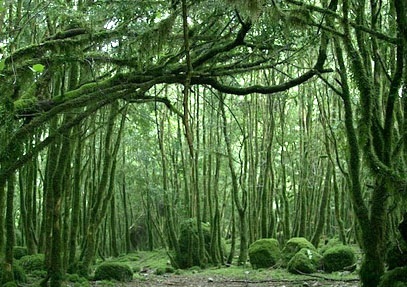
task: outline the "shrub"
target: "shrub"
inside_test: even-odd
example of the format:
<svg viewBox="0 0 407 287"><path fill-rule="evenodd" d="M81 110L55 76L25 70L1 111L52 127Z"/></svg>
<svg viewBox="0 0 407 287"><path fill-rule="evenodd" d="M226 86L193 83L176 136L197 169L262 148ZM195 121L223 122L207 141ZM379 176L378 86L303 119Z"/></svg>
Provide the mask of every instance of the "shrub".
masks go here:
<svg viewBox="0 0 407 287"><path fill-rule="evenodd" d="M301 273L312 273L316 272L320 264L320 262L322 257L318 252L305 248L303 248L295 254L288 263L287 267L289 272L294 274Z"/></svg>
<svg viewBox="0 0 407 287"><path fill-rule="evenodd" d="M126 282L131 281L133 277L133 273L130 267L124 264L112 262L105 262L107 263L103 263L96 268L94 278L96 280L116 280L122 282Z"/></svg>
<svg viewBox="0 0 407 287"><path fill-rule="evenodd" d="M322 261L323 261L323 266L325 271L328 272L342 271L354 265L355 263L355 255L354 251L351 247L343 245L339 245L330 248L324 253Z"/></svg>
<svg viewBox="0 0 407 287"><path fill-rule="evenodd" d="M196 219L192 218L183 222L180 227L180 236L178 241L179 249L179 253L175 254L174 258L176 265L180 268L184 269L199 265L201 264L198 251L199 239L198 230L197 226ZM210 244L211 240L210 225L206 223L202 223L202 226L204 238L206 252L210 253L209 252Z"/></svg>
<svg viewBox="0 0 407 287"><path fill-rule="evenodd" d="M267 268L272 266L276 264L280 257L280 253L279 244L276 239L259 239L251 244L248 251L251 264L253 268Z"/></svg>
<svg viewBox="0 0 407 287"><path fill-rule="evenodd" d="M296 237L289 239L286 243L282 251L283 257L283 265L286 265L292 258L297 252L304 248L308 249L312 251L317 252L316 248L313 245L313 244L306 239L302 237Z"/></svg>
<svg viewBox="0 0 407 287"><path fill-rule="evenodd" d="M387 250L386 258L386 262L389 270L399 267L407 266L407 243L403 241L405 240L401 240L397 242L392 242L389 246Z"/></svg>
<svg viewBox="0 0 407 287"><path fill-rule="evenodd" d="M24 256L28 255L28 252L26 247L20 246L14 246L13 249L13 257L17 260L18 260Z"/></svg>
<svg viewBox="0 0 407 287"><path fill-rule="evenodd" d="M407 287L407 266L403 267L399 267L385 273L381 278L380 282L379 287Z"/></svg>
<svg viewBox="0 0 407 287"><path fill-rule="evenodd" d="M20 264L23 269L28 273L30 273L34 271L41 271L45 270L45 258L44 254L36 254L34 255L27 255L22 257L19 261Z"/></svg>

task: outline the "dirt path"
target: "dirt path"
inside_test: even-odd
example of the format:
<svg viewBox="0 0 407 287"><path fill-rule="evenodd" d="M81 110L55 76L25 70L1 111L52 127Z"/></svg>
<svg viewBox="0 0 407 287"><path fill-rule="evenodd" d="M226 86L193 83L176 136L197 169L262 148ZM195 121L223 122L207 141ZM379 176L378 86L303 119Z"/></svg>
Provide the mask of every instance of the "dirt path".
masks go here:
<svg viewBox="0 0 407 287"><path fill-rule="evenodd" d="M336 287L357 287L359 283L355 280L343 281L338 281L318 279L306 279L296 280L270 279L255 281L229 278L218 275L212 277L196 275L192 276L174 275L166 275L164 276L150 276L140 279L136 279L131 282L121 285L128 287L150 287L154 286L159 287L184 286L205 287L263 287L269 286L274 287L298 287L302 286L307 287L323 287L327 286Z"/></svg>

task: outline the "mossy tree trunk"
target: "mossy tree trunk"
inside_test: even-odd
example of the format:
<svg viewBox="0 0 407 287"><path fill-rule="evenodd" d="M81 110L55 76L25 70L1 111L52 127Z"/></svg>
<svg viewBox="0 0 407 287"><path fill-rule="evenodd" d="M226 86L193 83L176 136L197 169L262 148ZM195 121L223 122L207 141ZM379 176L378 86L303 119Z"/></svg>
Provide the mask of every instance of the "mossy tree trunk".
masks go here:
<svg viewBox="0 0 407 287"><path fill-rule="evenodd" d="M286 140L285 138L286 106L286 100L282 97L278 99L277 105L279 113L280 123L280 134L279 132L280 138L276 141L280 142L280 158L279 160L281 168L281 183L282 213L280 217L284 219L281 221L283 234L283 239L288 240L292 232L290 226L291 226L290 217L290 206L287 194L287 177L286 168L287 162L285 148L284 144Z"/></svg>
<svg viewBox="0 0 407 287"><path fill-rule="evenodd" d="M81 126L79 126L74 129L74 133L76 142L73 158L74 163L73 166L73 172L72 195L72 204L71 219L69 237L69 247L68 264L68 269L73 269L70 271L73 271L76 260L77 239L79 230L80 216L80 209L81 187L82 175L81 177L82 169L82 154L83 156L82 147L83 147L82 140L83 142Z"/></svg>
<svg viewBox="0 0 407 287"><path fill-rule="evenodd" d="M226 116L224 100L224 95L219 96L220 101L220 105L222 121L222 127L224 139L226 145L228 161L231 176L232 184L232 199L237 210L239 217L240 246L240 250L239 255L238 264L245 264L247 260L248 256L248 242L246 208L247 210L247 192L244 188L239 190L238 178L235 169L232 149L230 137L228 129L228 124Z"/></svg>
<svg viewBox="0 0 407 287"><path fill-rule="evenodd" d="M384 258L387 200L389 195L393 193L397 179L397 173L392 164L392 158L394 150L393 136L394 126L394 107L400 86L404 63L401 55L403 51L401 44L396 49L397 61L392 72L389 89L387 94L375 88L374 84L379 75L370 73L371 65L369 52L364 45L359 52L350 38L351 34L348 19L350 13L349 1L343 1L343 13L345 21L344 31L345 33L344 46L351 62L351 70L359 93L361 117L359 124L359 136L356 132L349 87L342 49L339 43L335 43L342 88L341 95L345 109L345 121L350 159L349 168L353 205L361 232L361 244L365 254L361 268L360 274L363 286L373 287L378 285L380 277L384 271ZM374 179L374 187L370 194L370 203L364 202L360 171L361 155L362 151L365 157L365 163L370 170ZM398 22L402 22L401 18L405 18L405 7L404 1L395 1L398 12L397 16ZM386 98L383 118L381 112L377 107L377 102L378 98ZM359 47L366 39L357 30L356 34L358 41ZM363 19L363 8L361 4L357 10L359 20ZM373 57L374 72L377 72L377 58ZM378 44L372 38L372 46Z"/></svg>
<svg viewBox="0 0 407 287"><path fill-rule="evenodd" d="M320 201L319 211L318 214L316 227L314 231L314 233L312 237L311 242L315 247L318 247L319 241L326 223L326 218L327 210L329 199L329 195L331 187L331 182L332 166L330 162L328 162L326 173L324 180L324 184L322 192L322 197Z"/></svg>
<svg viewBox="0 0 407 287"><path fill-rule="evenodd" d="M14 282L13 267L13 249L15 240L14 225L14 204L15 182L15 174L8 178L7 186L6 209L5 225L6 237L3 268L2 276L1 280L2 284L6 284L8 282Z"/></svg>
<svg viewBox="0 0 407 287"><path fill-rule="evenodd" d="M118 102L113 102L110 108L107 125L107 128L103 143L103 151L102 170L100 176L100 180L96 187L97 192L94 194L95 198L93 200L88 220L85 238L85 244L82 257L82 268L81 272L87 273L96 253L97 245L97 237L101 224L105 218L112 196L114 196L114 187L116 170L117 156L121 140L121 137L125 121L125 114L123 114L117 134L115 143L113 141L113 137L115 125L115 119L118 113Z"/></svg>

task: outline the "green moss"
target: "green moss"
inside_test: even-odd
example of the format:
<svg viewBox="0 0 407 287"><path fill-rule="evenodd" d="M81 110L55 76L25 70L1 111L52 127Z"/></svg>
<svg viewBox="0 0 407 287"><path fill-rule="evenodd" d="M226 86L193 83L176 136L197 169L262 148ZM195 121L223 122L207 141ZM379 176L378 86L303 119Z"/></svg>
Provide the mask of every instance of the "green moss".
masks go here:
<svg viewBox="0 0 407 287"><path fill-rule="evenodd" d="M282 251L283 261L283 266L286 266L288 263L297 252L304 248L308 249L312 251L317 252L317 251L313 244L303 237L296 237L289 239L286 243Z"/></svg>
<svg viewBox="0 0 407 287"><path fill-rule="evenodd" d="M20 246L14 246L13 249L13 257L18 260L19 259L20 259L24 256L28 255L28 252L26 247Z"/></svg>
<svg viewBox="0 0 407 287"><path fill-rule="evenodd" d="M380 282L379 287L407 287L407 266L403 267L399 267L385 273L381 278Z"/></svg>
<svg viewBox="0 0 407 287"><path fill-rule="evenodd" d="M175 261L178 267L184 269L194 266L200 265L201 261L199 257L198 250L199 243L198 230L197 226L196 219L192 218L185 221L181 224L180 232L180 236L178 241L179 249L179 253L175 254ZM211 236L210 229L210 225L206 223L202 223L202 229L204 237L206 251L209 255L210 248Z"/></svg>
<svg viewBox="0 0 407 287"><path fill-rule="evenodd" d="M253 268L267 268L275 265L280 258L280 250L278 241L275 239L260 239L251 244L248 251L251 264Z"/></svg>
<svg viewBox="0 0 407 287"><path fill-rule="evenodd" d="M294 274L303 273L315 273L320 265L320 262L322 257L318 252L306 248L302 248L301 250L294 255L288 263L288 264L287 268L289 272Z"/></svg>
<svg viewBox="0 0 407 287"><path fill-rule="evenodd" d="M30 273L34 271L41 271L45 270L45 258L44 254L34 254L36 255L31 255L23 256L19 261L20 264L23 269L28 273Z"/></svg>
<svg viewBox="0 0 407 287"><path fill-rule="evenodd" d="M95 274L94 279L97 280L116 280L122 282L127 282L132 280L133 276L133 272L129 266L124 264L113 262L105 262L97 267L95 271Z"/></svg>
<svg viewBox="0 0 407 287"><path fill-rule="evenodd" d="M14 262L13 265L13 272L14 280L19 283L26 283L27 281L27 277L23 268L22 268L18 262ZM2 268L0 268L0 280L2 277ZM1 263L0 263L1 265L3 264Z"/></svg>
<svg viewBox="0 0 407 287"><path fill-rule="evenodd" d="M165 269L161 268L157 268L154 273L156 274L154 275L164 275L165 273Z"/></svg>
<svg viewBox="0 0 407 287"><path fill-rule="evenodd" d="M323 255L327 250L331 248L336 246L343 245L342 241L339 240L339 238L330 238L327 243L323 245L319 248L318 249L319 254Z"/></svg>
<svg viewBox="0 0 407 287"><path fill-rule="evenodd" d="M407 243L402 240L401 240L397 242L392 242L389 246L387 250L386 258L386 262L389 270L399 267L407 266Z"/></svg>
<svg viewBox="0 0 407 287"><path fill-rule="evenodd" d="M2 287L18 287L18 286L15 282L11 281L9 282L8 282L2 285Z"/></svg>
<svg viewBox="0 0 407 287"><path fill-rule="evenodd" d="M324 269L326 272L330 272L341 271L349 268L355 264L355 252L351 247L343 245L338 245L327 249L323 256L322 260Z"/></svg>

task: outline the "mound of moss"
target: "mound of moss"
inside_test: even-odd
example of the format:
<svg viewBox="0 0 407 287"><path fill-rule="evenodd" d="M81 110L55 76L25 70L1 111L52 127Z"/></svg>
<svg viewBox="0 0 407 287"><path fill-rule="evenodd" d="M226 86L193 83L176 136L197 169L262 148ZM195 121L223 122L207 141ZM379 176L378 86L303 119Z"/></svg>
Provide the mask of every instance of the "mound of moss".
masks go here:
<svg viewBox="0 0 407 287"><path fill-rule="evenodd" d="M407 266L403 267L398 267L385 273L381 278L380 282L379 287L407 287Z"/></svg>
<svg viewBox="0 0 407 287"><path fill-rule="evenodd" d="M334 237L334 238L329 239L326 243L319 247L318 250L319 254L323 255L325 252L327 250L331 248L339 245L343 245L343 242L338 238Z"/></svg>
<svg viewBox="0 0 407 287"><path fill-rule="evenodd" d="M133 273L132 269L128 266L124 264L115 262L105 262L98 266L95 271L94 280L100 281L101 280L116 280L122 282L128 282L132 280L133 278Z"/></svg>
<svg viewBox="0 0 407 287"><path fill-rule="evenodd" d="M30 273L34 271L44 271L45 269L45 258L44 254L37 254L33 255L27 255L22 257L19 261L20 266L26 271L24 272Z"/></svg>
<svg viewBox="0 0 407 287"><path fill-rule="evenodd" d="M289 272L295 274L302 273L306 273L308 274L316 272L320 264L322 257L318 252L305 248L303 248L295 254L288 263L287 268Z"/></svg>
<svg viewBox="0 0 407 287"><path fill-rule="evenodd" d="M323 255L322 261L323 263L323 267L326 272L331 272L347 270L352 270L352 266L354 266L356 261L355 252L351 247L343 245L338 245L327 249Z"/></svg>
<svg viewBox="0 0 407 287"><path fill-rule="evenodd" d="M271 239L260 239L252 243L249 248L248 252L251 264L253 268L267 268L275 265L280 258L280 250L278 240L269 238Z"/></svg>
<svg viewBox="0 0 407 287"><path fill-rule="evenodd" d="M402 240L398 240L400 241L390 243L388 249L387 247L386 261L389 270L391 270L397 267L400 267L407 266L407 243Z"/></svg>
<svg viewBox="0 0 407 287"><path fill-rule="evenodd" d="M20 259L24 256L28 255L28 251L26 247L20 246L14 246L13 249L13 255L14 259L20 260L18 259Z"/></svg>
<svg viewBox="0 0 407 287"><path fill-rule="evenodd" d="M294 255L302 249L304 248L312 251L317 252L317 251L313 244L303 237L296 237L289 239L286 243L282 251L283 265L286 266L290 260L294 257Z"/></svg>
<svg viewBox="0 0 407 287"><path fill-rule="evenodd" d="M20 265L18 262L14 262L13 265L13 272L14 280L19 283L26 283L27 281L27 277L24 270ZM0 279L2 278L3 274L3 269L2 271L3 264L4 263L0 262L1 265L0 270Z"/></svg>
<svg viewBox="0 0 407 287"><path fill-rule="evenodd" d="M181 223L180 230L180 236L178 240L179 249L179 253L175 253L174 259L177 266L182 269L186 269L195 266L200 266L202 262L199 257L199 253L198 249L199 243L199 237L197 224L196 219L192 218ZM202 228L204 239L206 252L209 253L210 249L211 236L210 227L209 223L202 223Z"/></svg>

